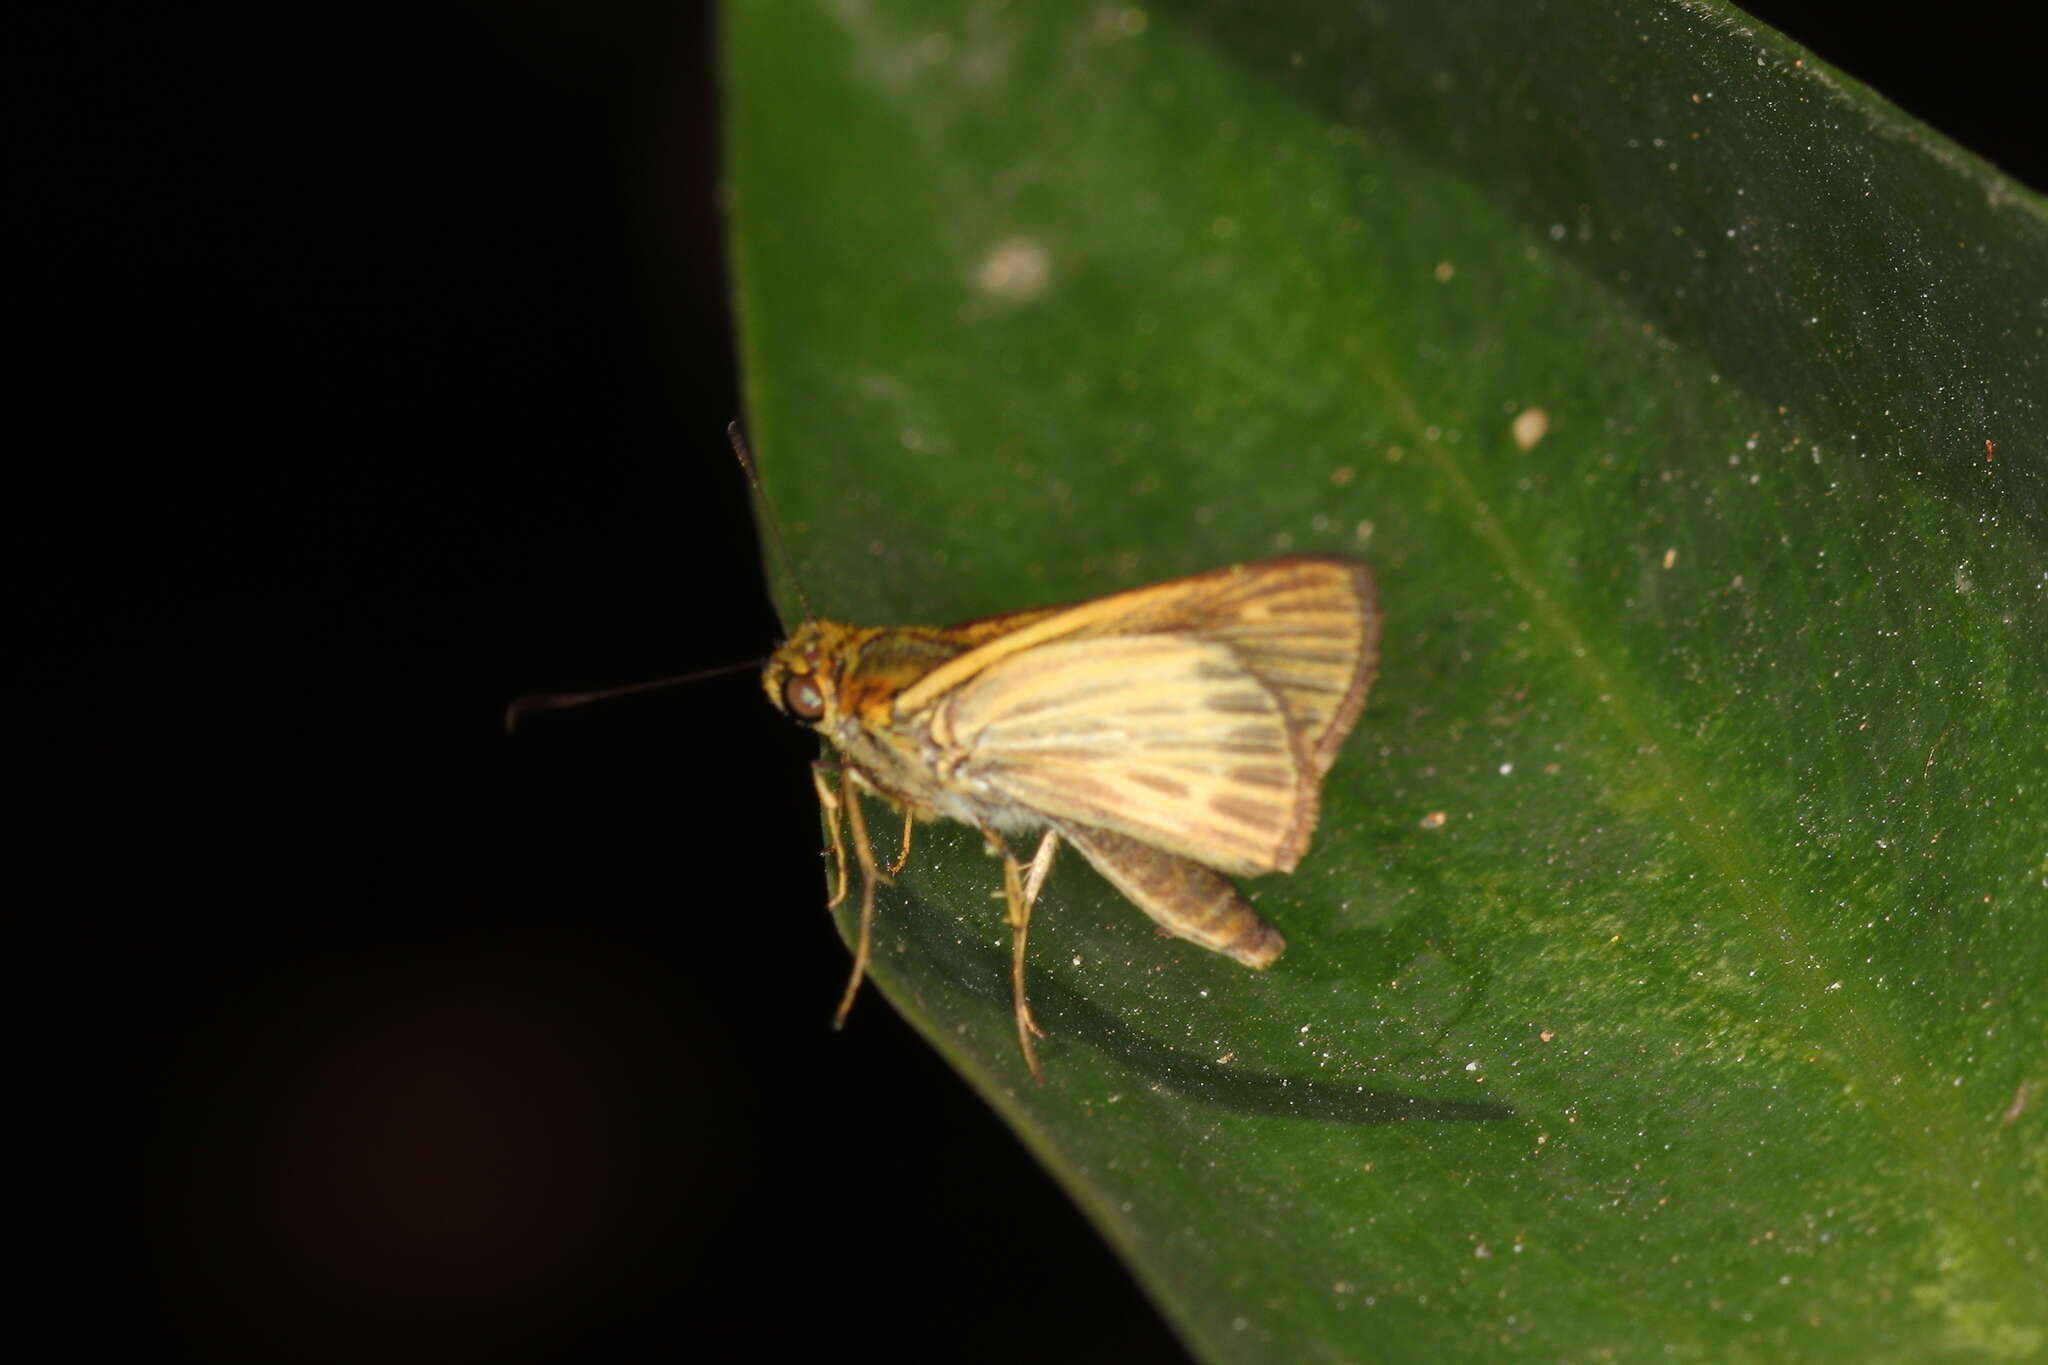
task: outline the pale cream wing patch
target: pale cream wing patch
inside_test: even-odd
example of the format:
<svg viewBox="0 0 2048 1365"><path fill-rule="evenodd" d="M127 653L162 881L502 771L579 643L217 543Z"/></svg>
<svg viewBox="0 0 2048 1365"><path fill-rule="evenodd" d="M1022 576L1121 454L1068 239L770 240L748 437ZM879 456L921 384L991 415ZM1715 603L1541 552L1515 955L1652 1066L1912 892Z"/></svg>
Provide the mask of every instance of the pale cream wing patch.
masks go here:
<svg viewBox="0 0 2048 1365"><path fill-rule="evenodd" d="M1293 868L1316 818L1316 772L1285 705L1226 644L1165 634L1072 639L1039 645L994 663L955 690L933 710L932 738L957 757L951 778L974 790L1022 804L1055 821L1070 820L1103 827L1238 876Z"/></svg>

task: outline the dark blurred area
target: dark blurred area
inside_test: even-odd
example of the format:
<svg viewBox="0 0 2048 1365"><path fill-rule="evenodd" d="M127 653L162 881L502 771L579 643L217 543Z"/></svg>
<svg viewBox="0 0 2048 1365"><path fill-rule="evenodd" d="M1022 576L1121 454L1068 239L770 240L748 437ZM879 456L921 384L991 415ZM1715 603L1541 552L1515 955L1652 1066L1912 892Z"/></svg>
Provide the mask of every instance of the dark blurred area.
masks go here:
<svg viewBox="0 0 2048 1365"><path fill-rule="evenodd" d="M877 1350L903 1360L1174 1360L1179 1351L1110 1254L983 1106L870 994L843 1035L827 1028L847 960L825 919L807 741L770 712L747 675L536 721L507 741L498 710L515 692L599 685L760 656L778 634L724 424L738 413L717 196L717 99L709 13L697 4L422 3L248 9L33 3L10 12L8 231L17 340L8 507L11 765L29 813L14 822L17 1001L37 1095L17 1100L51 1232L23 1238L69 1309L67 1346L156 1361L810 1359ZM2042 178L2015 42L1944 55L1939 32L1886 29L1868 10L1759 9L2018 175Z"/></svg>
<svg viewBox="0 0 2048 1365"><path fill-rule="evenodd" d="M769 709L749 674L500 729L514 693L624 681L760 657L778 638L726 422L739 415L716 195L717 103L709 12L701 5L482 3L239 9L71 4L14 10L8 219L20 289L9 312L33 355L13 383L9 711L35 814L24 829L36 885L8 899L35 951L36 1046L51 1076L48 1270L102 1311L69 1315L66 1340L147 1361L826 1359L880 1345L899 1360L1040 1360L1087 1323L1102 1357L1173 1358L1174 1345L1120 1266L995 1119L870 993L842 1034L828 1027L848 961L826 918L808 740Z"/></svg>

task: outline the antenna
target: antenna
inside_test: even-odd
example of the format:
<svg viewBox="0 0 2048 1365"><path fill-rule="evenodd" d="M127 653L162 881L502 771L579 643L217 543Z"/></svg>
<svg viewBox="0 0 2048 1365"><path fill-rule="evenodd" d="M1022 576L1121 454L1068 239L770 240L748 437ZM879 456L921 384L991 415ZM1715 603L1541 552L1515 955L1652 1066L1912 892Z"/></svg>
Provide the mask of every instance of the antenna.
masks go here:
<svg viewBox="0 0 2048 1365"><path fill-rule="evenodd" d="M585 691L528 694L509 702L503 714L506 733L515 734L522 718L533 713L576 708L590 703L661 690L701 680L762 668L767 663L766 657L645 681ZM743 436L739 421L734 420L727 427L732 446L751 489L759 518L765 527L808 619L816 619L773 511L766 498L758 471Z"/></svg>
<svg viewBox="0 0 2048 1365"><path fill-rule="evenodd" d="M515 733L521 719L530 713L567 709L598 701L664 689L696 681L760 668L766 663L766 659L754 659L667 677L587 691L531 694L514 699L504 710L504 723L507 734Z"/></svg>
<svg viewBox="0 0 2048 1365"><path fill-rule="evenodd" d="M806 620L816 620L816 614L805 591L773 511L767 499L755 464L745 441L739 421L735 420L728 424L729 440L753 492L755 506L798 597Z"/></svg>

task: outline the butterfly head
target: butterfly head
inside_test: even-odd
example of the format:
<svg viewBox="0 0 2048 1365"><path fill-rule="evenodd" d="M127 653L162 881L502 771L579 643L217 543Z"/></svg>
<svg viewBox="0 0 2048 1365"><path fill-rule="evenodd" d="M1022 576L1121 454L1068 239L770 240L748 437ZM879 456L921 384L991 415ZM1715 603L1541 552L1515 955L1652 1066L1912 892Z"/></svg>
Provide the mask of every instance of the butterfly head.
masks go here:
<svg viewBox="0 0 2048 1365"><path fill-rule="evenodd" d="M826 732L839 715L838 687L843 648L838 635L846 629L832 622L806 621L770 657L763 671L763 687L771 703L793 719Z"/></svg>

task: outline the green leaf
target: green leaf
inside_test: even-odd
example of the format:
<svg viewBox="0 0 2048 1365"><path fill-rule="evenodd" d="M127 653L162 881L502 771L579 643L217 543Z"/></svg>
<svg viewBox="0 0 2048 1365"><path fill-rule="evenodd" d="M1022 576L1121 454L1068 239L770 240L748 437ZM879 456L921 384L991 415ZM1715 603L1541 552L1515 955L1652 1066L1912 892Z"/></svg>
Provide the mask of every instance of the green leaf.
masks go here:
<svg viewBox="0 0 2048 1365"><path fill-rule="evenodd" d="M1031 980L1051 1083L1031 1085L1011 1036L997 870L966 829L932 826L880 912L878 983L1074 1193L1199 1355L1218 1361L1553 1359L2038 1360L2048 1353L2048 231L2041 200L1721 4L939 4L754 0L729 13L730 185L750 422L769 496L820 615L870 624L935 623L1071 599L1282 551L1350 551L1376 565L1388 614L1382 679L1327 787L1322 830L1299 872L1246 885L1292 946L1265 974L1166 939L1070 855L1039 903Z"/></svg>

